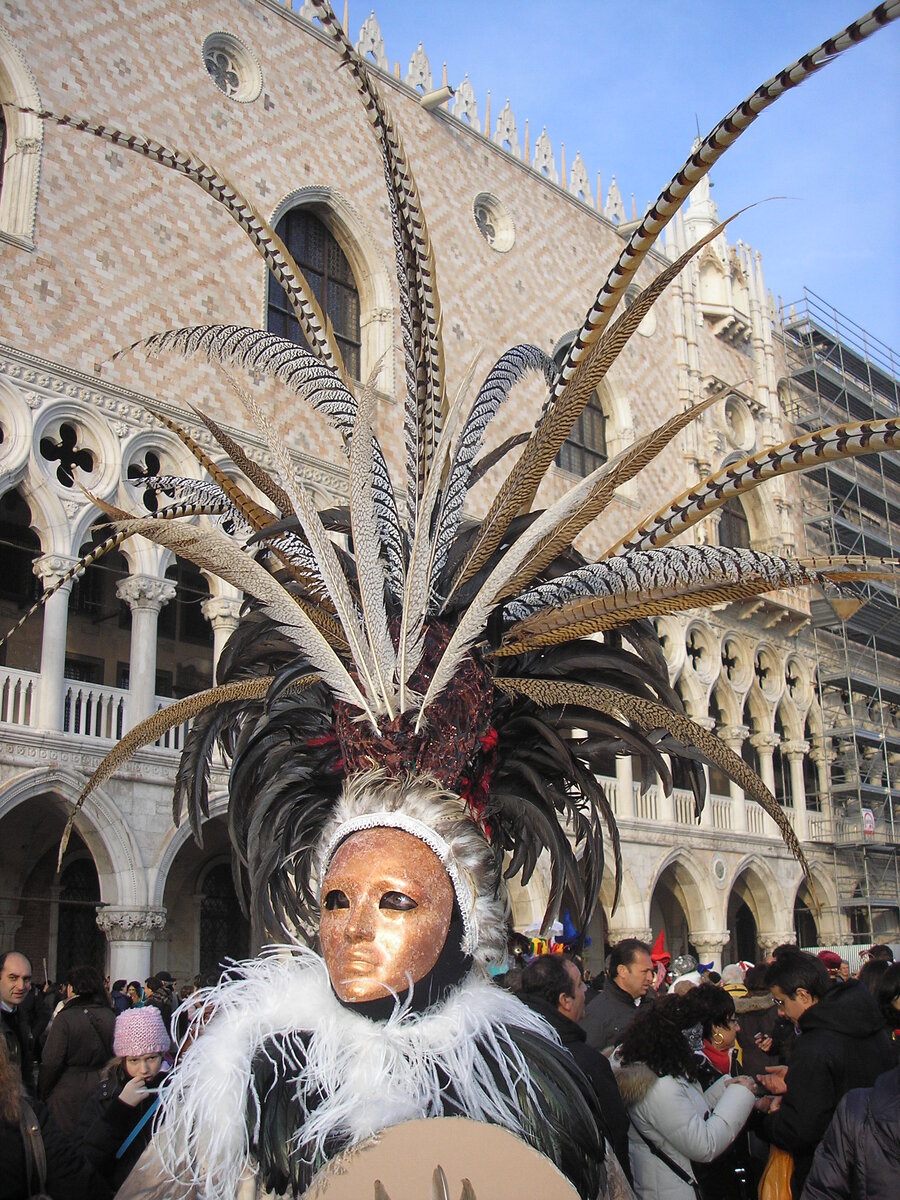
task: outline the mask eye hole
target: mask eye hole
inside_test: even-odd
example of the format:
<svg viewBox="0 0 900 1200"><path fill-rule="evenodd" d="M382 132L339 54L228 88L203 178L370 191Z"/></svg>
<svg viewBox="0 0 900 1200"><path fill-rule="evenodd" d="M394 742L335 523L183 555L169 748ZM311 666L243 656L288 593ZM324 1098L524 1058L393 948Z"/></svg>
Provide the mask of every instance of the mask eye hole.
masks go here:
<svg viewBox="0 0 900 1200"><path fill-rule="evenodd" d="M379 906L381 909L385 909L393 911L409 911L418 907L417 903L410 897L404 893L397 891L388 891L382 895Z"/></svg>
<svg viewBox="0 0 900 1200"><path fill-rule="evenodd" d="M350 906L349 900L345 893L338 889L332 889L326 895L324 905L325 909L329 911L340 909L348 909Z"/></svg>

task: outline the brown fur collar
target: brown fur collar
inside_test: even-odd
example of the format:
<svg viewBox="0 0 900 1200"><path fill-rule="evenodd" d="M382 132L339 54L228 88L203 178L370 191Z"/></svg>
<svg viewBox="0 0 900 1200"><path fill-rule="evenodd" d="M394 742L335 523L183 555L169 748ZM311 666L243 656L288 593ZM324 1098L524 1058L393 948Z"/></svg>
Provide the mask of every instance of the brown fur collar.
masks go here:
<svg viewBox="0 0 900 1200"><path fill-rule="evenodd" d="M659 1078L645 1063L635 1063L616 1067L615 1074L623 1102L627 1108L633 1107L642 1101Z"/></svg>
<svg viewBox="0 0 900 1200"><path fill-rule="evenodd" d="M770 994L768 993L754 995L749 993L747 996L735 999L735 1009L738 1016L744 1013L765 1011L773 1006L774 1002Z"/></svg>

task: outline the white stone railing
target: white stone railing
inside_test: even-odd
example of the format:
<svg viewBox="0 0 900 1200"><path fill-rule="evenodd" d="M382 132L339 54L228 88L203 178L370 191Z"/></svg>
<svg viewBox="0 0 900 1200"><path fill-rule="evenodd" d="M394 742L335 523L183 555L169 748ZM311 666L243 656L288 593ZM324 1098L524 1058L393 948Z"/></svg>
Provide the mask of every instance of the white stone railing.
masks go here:
<svg viewBox="0 0 900 1200"><path fill-rule="evenodd" d="M642 785L638 782L633 782L634 813L637 819L658 822L659 818L659 790L654 784L642 792Z"/></svg>
<svg viewBox="0 0 900 1200"><path fill-rule="evenodd" d="M711 795L706 802L711 806L712 822L714 828L723 831L733 831L733 811L730 797Z"/></svg>
<svg viewBox="0 0 900 1200"><path fill-rule="evenodd" d="M0 723L30 726L37 711L37 695L40 679L37 673L2 666L0 670Z"/></svg>
<svg viewBox="0 0 900 1200"><path fill-rule="evenodd" d="M766 814L762 808L755 802L748 802L746 807L748 832L758 835L767 835L770 831L766 828L765 819Z"/></svg>
<svg viewBox="0 0 900 1200"><path fill-rule="evenodd" d="M64 694L63 731L80 736L115 740L121 737L127 726L128 690L66 680Z"/></svg>
<svg viewBox="0 0 900 1200"><path fill-rule="evenodd" d="M684 825L696 825L696 819L694 797L691 791L683 789L675 789L673 793L673 799L675 818L676 823Z"/></svg>

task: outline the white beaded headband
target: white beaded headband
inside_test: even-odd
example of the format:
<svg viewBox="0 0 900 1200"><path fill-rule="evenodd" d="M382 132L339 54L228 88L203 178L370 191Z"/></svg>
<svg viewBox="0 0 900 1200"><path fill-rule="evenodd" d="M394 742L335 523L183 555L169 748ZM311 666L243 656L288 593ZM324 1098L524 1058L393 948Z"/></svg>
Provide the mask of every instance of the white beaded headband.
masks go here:
<svg viewBox="0 0 900 1200"><path fill-rule="evenodd" d="M341 824L326 844L323 857L319 883L321 891L329 865L340 844L353 834L363 830L379 828L395 828L408 833L427 845L439 859L452 884L463 923L464 934L462 949L467 955L473 955L478 944L479 937L472 892L463 878L449 844L426 823L398 811L383 811L356 816Z"/></svg>

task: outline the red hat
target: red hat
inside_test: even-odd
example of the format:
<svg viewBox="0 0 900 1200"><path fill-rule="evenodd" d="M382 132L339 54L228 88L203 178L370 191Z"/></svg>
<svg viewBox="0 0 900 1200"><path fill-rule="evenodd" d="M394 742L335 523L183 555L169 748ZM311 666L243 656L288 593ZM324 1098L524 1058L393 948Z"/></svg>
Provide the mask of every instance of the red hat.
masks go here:
<svg viewBox="0 0 900 1200"><path fill-rule="evenodd" d="M842 961L840 955L833 951L823 950L817 956L829 971L839 969Z"/></svg>
<svg viewBox="0 0 900 1200"><path fill-rule="evenodd" d="M654 943L651 952L651 960L655 963L661 962L667 964L671 961L671 956L665 947L665 935L664 930L661 930Z"/></svg>

